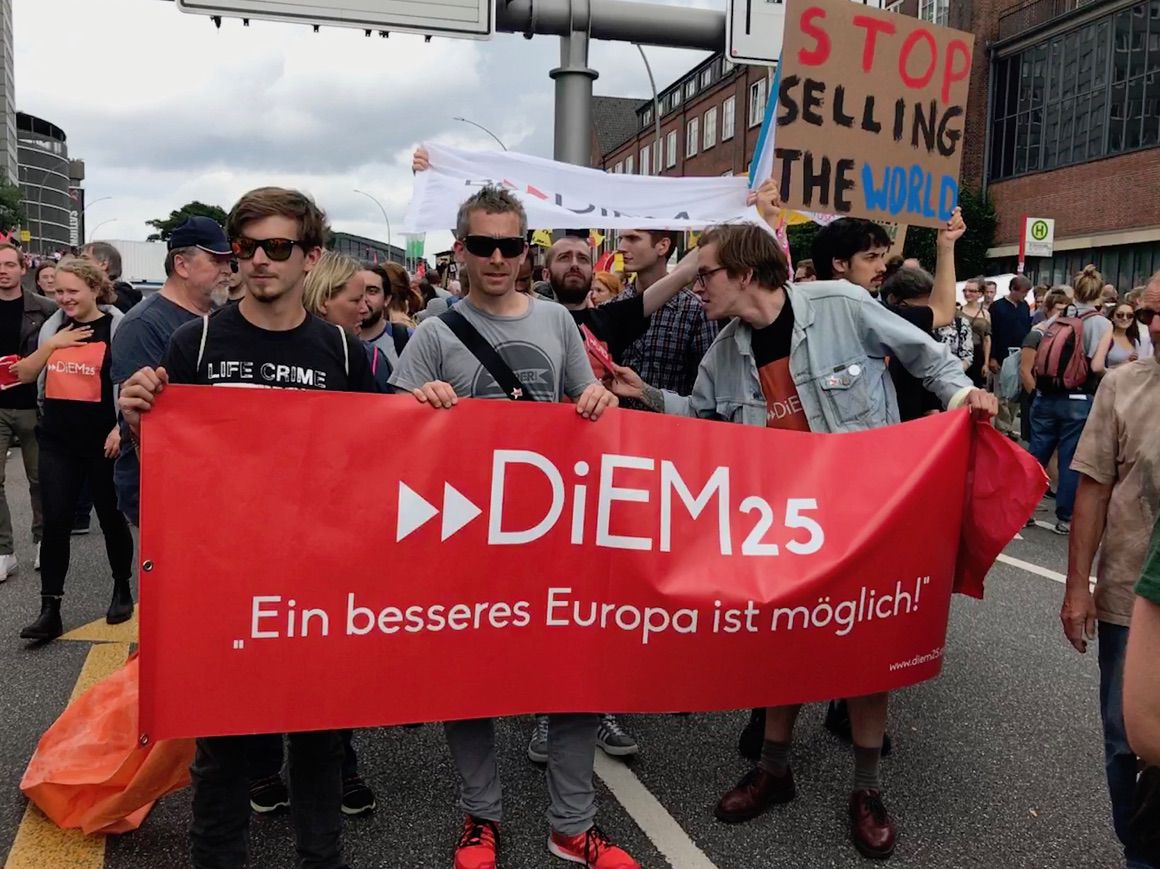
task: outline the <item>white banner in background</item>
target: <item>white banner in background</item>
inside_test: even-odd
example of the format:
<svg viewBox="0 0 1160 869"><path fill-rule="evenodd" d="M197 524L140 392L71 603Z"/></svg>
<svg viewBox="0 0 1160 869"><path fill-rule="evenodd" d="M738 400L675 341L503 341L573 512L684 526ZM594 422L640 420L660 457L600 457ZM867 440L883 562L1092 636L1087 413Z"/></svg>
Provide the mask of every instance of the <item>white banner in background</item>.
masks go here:
<svg viewBox="0 0 1160 869"><path fill-rule="evenodd" d="M744 219L758 221L755 209L746 207L747 181L745 177L664 177L616 174L511 152L468 151L428 143L431 169L415 174L414 194L406 216L406 231L413 233L453 229L460 204L488 183L509 188L524 203L531 229L700 229L713 224Z"/></svg>

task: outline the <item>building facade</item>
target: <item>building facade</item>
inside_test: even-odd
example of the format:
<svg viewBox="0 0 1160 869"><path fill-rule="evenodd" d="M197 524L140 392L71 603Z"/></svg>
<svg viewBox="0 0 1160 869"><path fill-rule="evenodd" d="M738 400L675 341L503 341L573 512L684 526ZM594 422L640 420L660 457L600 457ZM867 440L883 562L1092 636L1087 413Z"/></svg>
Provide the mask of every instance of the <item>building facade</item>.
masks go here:
<svg viewBox="0 0 1160 869"><path fill-rule="evenodd" d="M392 261L402 264L406 262L406 251L396 246L387 244L377 240L345 232L332 232L327 248L351 256L361 261L377 263Z"/></svg>
<svg viewBox="0 0 1160 869"><path fill-rule="evenodd" d="M34 254L45 254L67 250L80 244L83 237L83 205L78 204L79 195L75 192L84 176L83 162L69 160L66 135L63 130L50 122L34 116L17 112L16 117L18 148L19 177L26 217L25 222L30 235L28 250Z"/></svg>
<svg viewBox="0 0 1160 869"><path fill-rule="evenodd" d="M16 120L13 45L14 45L12 0L0 0L0 114L0 180L18 183L18 140Z"/></svg>
<svg viewBox="0 0 1160 869"><path fill-rule="evenodd" d="M1026 271L1035 281L1066 282L1086 264L1093 263L1122 291L1142 283L1160 268L1160 199L1149 194L1160 185L1160 0L898 0L885 5L889 10L974 33L975 49L963 143L962 187L989 197L998 212L998 227L990 254L993 273L1015 272L1025 217L1048 217L1056 220L1055 256L1027 260ZM773 77L766 67L734 66L717 53L659 92L661 132L657 143L653 100L638 101L631 111L636 117L635 130L614 146L605 148L597 129L593 165L610 172L709 176L748 172Z"/></svg>

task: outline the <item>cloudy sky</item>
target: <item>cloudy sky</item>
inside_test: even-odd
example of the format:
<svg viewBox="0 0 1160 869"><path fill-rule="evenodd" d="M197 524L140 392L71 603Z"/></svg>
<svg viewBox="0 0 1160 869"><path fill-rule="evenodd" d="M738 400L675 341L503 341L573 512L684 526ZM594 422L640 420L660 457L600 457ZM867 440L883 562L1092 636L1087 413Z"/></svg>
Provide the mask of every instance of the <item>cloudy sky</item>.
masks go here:
<svg viewBox="0 0 1160 869"><path fill-rule="evenodd" d="M411 193L410 154L421 140L477 149L495 146L485 134L452 118L461 115L490 128L513 150L548 157L552 155L553 87L547 73L559 60L558 38L500 35L490 42L436 39L427 45L419 36L365 37L361 30L299 26L225 19L219 31L206 16L180 14L174 3L147 0L14 0L16 102L19 110L47 119L66 130L70 155L85 160L88 203L109 195L85 214L90 234L100 223L100 238L144 239L150 231L145 222L195 199L228 208L244 190L267 184L299 187L311 193L328 213L334 228L385 240L385 226L376 204L353 191L362 188L383 202L393 227L400 226ZM648 79L635 47L596 41L589 64L600 72L596 94L650 98ZM665 86L706 55L702 52L649 48L648 53L660 86ZM724 0L652 0L675 6L724 7ZM427 249L434 252L449 239L430 235Z"/></svg>

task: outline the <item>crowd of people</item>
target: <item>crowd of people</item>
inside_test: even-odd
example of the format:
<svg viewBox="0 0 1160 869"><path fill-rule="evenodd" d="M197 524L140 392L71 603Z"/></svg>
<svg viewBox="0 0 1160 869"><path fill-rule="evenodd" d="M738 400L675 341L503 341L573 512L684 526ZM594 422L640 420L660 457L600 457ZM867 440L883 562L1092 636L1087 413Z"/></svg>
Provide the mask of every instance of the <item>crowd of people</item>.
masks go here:
<svg viewBox="0 0 1160 869"><path fill-rule="evenodd" d="M398 263L370 264L327 250L326 215L303 193L274 187L251 190L231 209L226 226L193 216L169 238L163 288L141 301L119 283L119 256L105 243L36 267L31 289L21 288L26 264L19 249L0 244L0 352L9 362L0 402L0 428L10 446L19 443L28 477L41 581L38 615L20 636L45 643L63 634L62 603L78 510L97 509L113 579L110 624L131 618L133 539L130 527L140 523L138 439L141 421L170 383L259 386L402 394L444 412L464 398L574 403L576 414L595 423L615 406L730 423L820 433L860 431L966 406L1026 446L1052 475L1058 534L1071 534L1067 592L1061 615L1066 637L1081 652L1098 631L1102 713L1115 826L1131 866L1156 866L1155 841L1139 832L1134 745L1148 746L1157 763L1156 675L1147 651L1160 644L1160 527L1146 546L1160 496L1160 361L1160 276L1122 298L1089 266L1066 287L1036 287L1017 275L1004 295L987 279L968 280L956 302L955 245L968 230L958 210L939 232L933 273L915 261L888 257L891 237L875 222L845 217L826 225L795 269L774 232L783 220L775 184L768 182L750 196L765 223L715 226L671 269L680 236L667 230L622 230L617 241L625 273L597 272L589 240L563 233L533 269L525 209L508 191L486 186L461 205L455 230L458 278L411 277ZM240 867L246 860L248 816L290 808L301 866L340 868L342 819L375 809L375 793L360 775L351 731L197 739L190 837L194 867ZM547 769L549 852L565 860L599 869L631 869L639 864L595 823L594 752L630 757L642 748L612 711L536 716L526 753ZM879 759L889 750L887 693L833 700L825 725L852 745L853 768L847 803L851 843L863 856L884 859L894 852L899 831L884 798ZM456 869L495 869L504 818L492 720L447 721L445 733L459 776L463 827L452 858ZM753 710L737 747L755 765L715 806L719 821L740 824L796 797L792 741L799 705ZM17 571L7 500L0 498L0 580ZM1132 611L1152 632L1129 642ZM1135 679L1151 697L1134 701L1124 682ZM1094 596L1087 580L1103 543Z"/></svg>

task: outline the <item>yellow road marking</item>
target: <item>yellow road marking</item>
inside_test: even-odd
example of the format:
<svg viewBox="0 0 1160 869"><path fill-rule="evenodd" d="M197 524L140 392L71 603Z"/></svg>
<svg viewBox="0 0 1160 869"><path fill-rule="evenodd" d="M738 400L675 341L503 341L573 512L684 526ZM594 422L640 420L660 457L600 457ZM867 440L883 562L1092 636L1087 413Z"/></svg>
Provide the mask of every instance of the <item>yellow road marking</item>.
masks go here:
<svg viewBox="0 0 1160 869"><path fill-rule="evenodd" d="M135 608L132 618L128 621L118 625L108 625L104 618L99 619L71 631L63 635L62 640L85 641L100 643L138 643L138 612L139 608Z"/></svg>
<svg viewBox="0 0 1160 869"><path fill-rule="evenodd" d="M5 869L103 869L105 858L105 836L87 836L77 829L64 830L58 827L30 802L19 827L12 847L4 865ZM123 665L129 653L129 643L136 640L136 615L132 621L119 626L108 626L101 620L98 624L109 633L132 627L131 639L120 641L98 640L93 634L99 633L96 622L73 631L63 638L95 641L87 656L70 698L70 704L100 680L110 675Z"/></svg>

